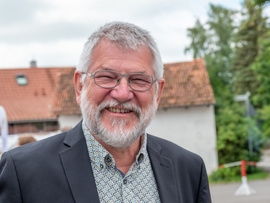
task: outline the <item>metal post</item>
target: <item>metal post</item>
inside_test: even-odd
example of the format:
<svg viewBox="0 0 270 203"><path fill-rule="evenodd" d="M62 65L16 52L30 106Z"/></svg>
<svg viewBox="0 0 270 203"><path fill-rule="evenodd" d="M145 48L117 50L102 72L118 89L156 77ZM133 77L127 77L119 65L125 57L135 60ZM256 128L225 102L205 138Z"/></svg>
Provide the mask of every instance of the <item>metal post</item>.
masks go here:
<svg viewBox="0 0 270 203"><path fill-rule="evenodd" d="M249 119L252 116L250 110L251 108L249 100L250 92L246 92L246 94L244 95L237 95L235 98L236 101L243 101L245 102L246 110L246 115ZM253 141L251 131L250 125L248 123L248 135L249 149L249 153L251 157L253 154Z"/></svg>

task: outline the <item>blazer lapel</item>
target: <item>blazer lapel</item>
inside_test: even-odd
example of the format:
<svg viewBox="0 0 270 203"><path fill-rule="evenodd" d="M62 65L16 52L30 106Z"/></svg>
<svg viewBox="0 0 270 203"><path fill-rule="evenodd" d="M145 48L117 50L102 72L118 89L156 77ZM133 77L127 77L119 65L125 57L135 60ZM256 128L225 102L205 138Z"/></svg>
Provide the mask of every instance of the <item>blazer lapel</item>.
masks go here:
<svg viewBox="0 0 270 203"><path fill-rule="evenodd" d="M147 148L150 159L155 177L156 180L159 193L161 202L179 202L176 182L176 177L175 172L173 168L173 164L171 159L167 157L161 155L161 151L162 149L159 143L157 142L156 141L154 137L150 135L148 135Z"/></svg>
<svg viewBox="0 0 270 203"><path fill-rule="evenodd" d="M82 203L87 202L99 202L99 199L93 175L90 161L87 148L83 134L81 125L81 121L75 128L68 132L64 141L65 146L60 153L60 158L68 181L73 195L76 202Z"/></svg>

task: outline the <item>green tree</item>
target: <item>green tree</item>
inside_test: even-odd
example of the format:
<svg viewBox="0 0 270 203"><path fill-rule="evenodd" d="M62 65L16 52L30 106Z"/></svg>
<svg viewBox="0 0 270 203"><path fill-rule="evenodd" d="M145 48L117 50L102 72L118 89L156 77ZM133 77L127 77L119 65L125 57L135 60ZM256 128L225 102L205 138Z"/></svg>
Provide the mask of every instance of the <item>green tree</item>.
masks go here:
<svg viewBox="0 0 270 203"><path fill-rule="evenodd" d="M210 9L208 13L209 18L207 22L208 28L208 48L206 52L205 56L207 67L216 98L217 103L216 108L222 108L225 100L231 100L230 88L231 78L230 68L233 62L233 46L235 29L234 23L234 19L236 11L225 8L221 6L216 6L210 3Z"/></svg>
<svg viewBox="0 0 270 203"><path fill-rule="evenodd" d="M262 17L262 10L261 6L254 6L254 2L251 0L245 0L243 5L244 7L244 11L242 15L244 19L242 22L240 27L236 35L236 50L234 64L232 70L234 77L234 82L235 92L238 94L245 94L248 90L253 95L257 88L259 84L255 73L251 66L258 54L258 41L261 36L266 32L266 18Z"/></svg>
<svg viewBox="0 0 270 203"><path fill-rule="evenodd" d="M254 94L253 99L253 100L254 105L261 109L263 106L270 105L270 29L259 41L259 50L258 55L252 65L252 68L256 74L257 79L259 83L258 87Z"/></svg>
<svg viewBox="0 0 270 203"><path fill-rule="evenodd" d="M269 139L270 139L270 105L267 105L265 106L261 109L259 111L260 118L263 122L262 126L263 134L264 138Z"/></svg>
<svg viewBox="0 0 270 203"><path fill-rule="evenodd" d="M264 138L266 138L270 139L270 56L270 30L268 30L268 31L259 41L259 52L257 57L255 61L252 66L253 69L256 74L259 85L253 97L253 102L256 106L258 109L259 114L259 118L262 124L262 129Z"/></svg>
<svg viewBox="0 0 270 203"><path fill-rule="evenodd" d="M234 22L236 11L230 10L223 7L210 4L210 8L208 14L208 19L205 25L198 20L193 28L188 29L188 35L191 39L192 43L184 50L187 52L192 51L194 57L201 57L205 58L207 68L217 103L216 102L215 111L217 131L217 147L219 159L219 164L224 164L230 162L239 161L240 159L253 160L249 154L248 141L248 128L253 129L254 133L257 129L255 123L250 121L245 115L245 109L240 106L234 99L232 83L232 77L231 68L234 63L235 44L236 22ZM256 150L255 156L259 155Z"/></svg>
<svg viewBox="0 0 270 203"><path fill-rule="evenodd" d="M267 5L270 3L270 0L254 0L255 5L260 5L258 6Z"/></svg>
<svg viewBox="0 0 270 203"><path fill-rule="evenodd" d="M233 103L223 108L219 109L219 115L217 118L217 123L219 123L217 145L219 162L222 164L234 162L242 160L247 160L249 152L247 145L248 129L248 125L247 118L242 115L244 109L240 107L237 103Z"/></svg>
<svg viewBox="0 0 270 203"><path fill-rule="evenodd" d="M191 37L191 42L190 46L185 48L185 53L189 52L189 51L193 52L193 58L199 58L204 56L204 51L208 48L206 47L207 39L206 30L202 24L201 23L199 19L197 19L197 20L194 27L188 29L188 33L187 35L190 39Z"/></svg>
<svg viewBox="0 0 270 203"><path fill-rule="evenodd" d="M213 88L217 103L216 107L222 106L223 96L228 97L230 92L229 88L229 84L231 79L230 67L232 63L233 53L233 38L235 31L234 20L234 16L236 13L236 11L230 10L223 7L210 4L210 8L208 14L208 20L204 26L198 19L196 22L194 27L188 29L188 36L191 40L191 44L185 48L185 53L192 52L194 58L202 57L205 59L211 83Z"/></svg>

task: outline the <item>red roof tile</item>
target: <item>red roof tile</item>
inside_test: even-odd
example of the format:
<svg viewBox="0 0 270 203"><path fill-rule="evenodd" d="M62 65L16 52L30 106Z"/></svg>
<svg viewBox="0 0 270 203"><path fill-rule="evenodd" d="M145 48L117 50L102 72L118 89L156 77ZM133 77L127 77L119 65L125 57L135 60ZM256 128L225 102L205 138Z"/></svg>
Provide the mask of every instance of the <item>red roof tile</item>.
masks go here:
<svg viewBox="0 0 270 203"><path fill-rule="evenodd" d="M47 120L56 119L56 116L50 113L53 94L53 92L56 82L57 74L61 68L28 68L26 69L0 69L0 105L4 107L6 111L9 123L10 122L31 121L36 120ZM27 85L18 85L16 78L16 75L24 75L27 79Z"/></svg>
<svg viewBox="0 0 270 203"><path fill-rule="evenodd" d="M81 114L80 108L79 107L76 102L76 98L75 93L73 78L75 68L71 68L73 69L64 69L58 72L58 79L54 92L54 96L52 104L52 112L56 115L76 115Z"/></svg>
<svg viewBox="0 0 270 203"><path fill-rule="evenodd" d="M203 59L198 59L188 62L174 63L168 64L164 64L164 72L165 84L161 99L160 101L159 108L178 107L192 106L203 105L215 104L215 100L212 88L210 82L207 70Z"/></svg>

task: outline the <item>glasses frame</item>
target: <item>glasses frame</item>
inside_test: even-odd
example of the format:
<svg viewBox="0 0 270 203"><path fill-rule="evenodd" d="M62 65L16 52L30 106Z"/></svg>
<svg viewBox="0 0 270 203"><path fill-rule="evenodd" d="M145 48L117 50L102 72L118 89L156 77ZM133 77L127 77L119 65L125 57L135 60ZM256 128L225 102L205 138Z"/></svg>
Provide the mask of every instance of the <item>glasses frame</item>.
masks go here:
<svg viewBox="0 0 270 203"><path fill-rule="evenodd" d="M137 73L123 74L116 71L110 70L99 70L92 74L87 72L81 72L82 74L86 74L86 75L91 77L93 78L96 85L102 88L109 89L115 88L120 82L123 77L127 77L126 78L128 82L128 86L134 91L137 91L142 92L147 91L152 88L153 84L159 80L155 79L152 79L154 78L150 75L143 73ZM104 87L100 85L99 86L96 82L95 75L99 72L110 72L115 73L120 75L120 78L117 79L117 83L114 86L110 87ZM144 90L138 90L131 87L129 77L130 75L134 75L136 74L140 74L145 75L150 77L152 81L151 84L151 85L148 89Z"/></svg>

